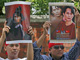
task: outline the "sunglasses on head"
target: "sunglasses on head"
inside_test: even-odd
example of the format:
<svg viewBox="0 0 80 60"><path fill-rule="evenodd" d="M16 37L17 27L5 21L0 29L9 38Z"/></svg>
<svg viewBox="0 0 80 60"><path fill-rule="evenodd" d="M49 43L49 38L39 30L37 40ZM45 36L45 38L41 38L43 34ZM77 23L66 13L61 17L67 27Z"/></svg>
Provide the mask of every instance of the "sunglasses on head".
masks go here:
<svg viewBox="0 0 80 60"><path fill-rule="evenodd" d="M56 45L52 47L55 49L60 49L58 48L64 49L64 46L62 45Z"/></svg>

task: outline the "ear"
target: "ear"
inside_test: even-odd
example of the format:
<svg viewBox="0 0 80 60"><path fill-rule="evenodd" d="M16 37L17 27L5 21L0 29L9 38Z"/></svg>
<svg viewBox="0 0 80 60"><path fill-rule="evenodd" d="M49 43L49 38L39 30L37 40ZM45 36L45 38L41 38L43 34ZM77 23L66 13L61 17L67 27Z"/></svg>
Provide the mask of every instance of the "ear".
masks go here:
<svg viewBox="0 0 80 60"><path fill-rule="evenodd" d="M19 52L20 50L20 43L19 45Z"/></svg>
<svg viewBox="0 0 80 60"><path fill-rule="evenodd" d="M51 49L53 48L50 48L49 51L49 53L51 53Z"/></svg>

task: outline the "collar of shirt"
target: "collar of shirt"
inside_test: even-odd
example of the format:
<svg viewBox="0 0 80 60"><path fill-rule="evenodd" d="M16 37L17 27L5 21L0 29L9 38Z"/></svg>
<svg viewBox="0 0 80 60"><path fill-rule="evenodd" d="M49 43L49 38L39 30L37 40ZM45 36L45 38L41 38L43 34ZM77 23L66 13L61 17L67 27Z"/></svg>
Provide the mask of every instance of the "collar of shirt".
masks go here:
<svg viewBox="0 0 80 60"><path fill-rule="evenodd" d="M20 59L22 58L19 58L15 59L12 60L27 60L27 58L24 58ZM6 58L6 60L11 60L7 58Z"/></svg>
<svg viewBox="0 0 80 60"><path fill-rule="evenodd" d="M16 58L18 59L12 59L15 60L20 60L20 58ZM6 60L11 60L7 58Z"/></svg>
<svg viewBox="0 0 80 60"><path fill-rule="evenodd" d="M53 56L50 54L49 55L52 59L53 60L55 59L51 57ZM64 53L63 55L60 59L61 60L62 58L63 57L64 57Z"/></svg>
<svg viewBox="0 0 80 60"><path fill-rule="evenodd" d="M17 28L20 26L22 29L22 25L20 24L19 24L14 27Z"/></svg>

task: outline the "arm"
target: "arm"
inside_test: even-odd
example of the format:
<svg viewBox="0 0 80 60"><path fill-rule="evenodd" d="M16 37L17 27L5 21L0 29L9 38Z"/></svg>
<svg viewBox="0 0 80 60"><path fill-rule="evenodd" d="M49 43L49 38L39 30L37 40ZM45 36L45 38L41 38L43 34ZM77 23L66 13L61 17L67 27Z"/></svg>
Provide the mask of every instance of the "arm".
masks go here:
<svg viewBox="0 0 80 60"><path fill-rule="evenodd" d="M33 56L34 58L33 53L33 47L32 43L28 43L27 50L27 60L33 60ZM28 31L29 31L28 35L29 33L32 38L33 38L34 32L33 34L32 27L30 25Z"/></svg>
<svg viewBox="0 0 80 60"><path fill-rule="evenodd" d="M27 50L27 60L33 60L33 56L34 58L33 53L33 47L32 43L28 43Z"/></svg>
<svg viewBox="0 0 80 60"><path fill-rule="evenodd" d="M77 38L79 42L80 40L80 15L77 9L75 7L75 12L76 10L75 15L77 28Z"/></svg>
<svg viewBox="0 0 80 60"><path fill-rule="evenodd" d="M6 21L4 24L4 29L3 27L2 34L0 40L0 51L1 53L2 46L6 37L6 33L4 32L7 32L8 34L10 27L6 25Z"/></svg>
<svg viewBox="0 0 80 60"><path fill-rule="evenodd" d="M51 25L49 21L46 21L43 25L44 30L43 33L37 41L36 43L38 47L39 48L40 48L42 44L45 39L46 35L48 32L48 30L50 26Z"/></svg>
<svg viewBox="0 0 80 60"><path fill-rule="evenodd" d="M75 60L79 57L80 53L80 43L77 39L77 41L73 47L69 50L70 51L64 54L67 59L68 60Z"/></svg>
<svg viewBox="0 0 80 60"><path fill-rule="evenodd" d="M77 25L77 38L79 42L80 40L80 15L78 16Z"/></svg>
<svg viewBox="0 0 80 60"><path fill-rule="evenodd" d="M34 53L34 60L49 60L48 56L44 55L44 56L40 54L41 50L41 48L40 48L44 40L44 37L45 39L47 32L48 34L48 29L50 26L50 22L46 21L48 22L45 22L43 26L44 30L42 35L41 36L37 41L33 43Z"/></svg>
<svg viewBox="0 0 80 60"><path fill-rule="evenodd" d="M36 42L33 43L34 53L34 60L49 60L49 57L45 55L41 55L41 54L40 51L41 53L41 48L38 48L38 45L37 47Z"/></svg>
<svg viewBox="0 0 80 60"><path fill-rule="evenodd" d="M80 53L80 28L78 27L77 28L77 40L75 44L66 55L67 55L69 60L75 60L79 57ZM78 26L80 26L80 15L78 11L76 9L75 16L76 17L77 17L76 23L77 21L77 26Z"/></svg>
<svg viewBox="0 0 80 60"><path fill-rule="evenodd" d="M0 40L0 53L2 49L2 46L6 37L4 30L3 28L2 34Z"/></svg>

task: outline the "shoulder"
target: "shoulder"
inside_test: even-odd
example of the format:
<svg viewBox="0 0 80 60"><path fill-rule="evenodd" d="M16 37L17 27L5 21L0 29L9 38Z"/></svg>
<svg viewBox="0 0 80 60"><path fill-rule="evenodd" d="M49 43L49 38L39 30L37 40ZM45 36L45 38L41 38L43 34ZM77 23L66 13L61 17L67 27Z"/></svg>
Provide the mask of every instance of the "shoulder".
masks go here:
<svg viewBox="0 0 80 60"><path fill-rule="evenodd" d="M75 23L74 22L69 26L73 26L71 27L75 28Z"/></svg>
<svg viewBox="0 0 80 60"><path fill-rule="evenodd" d="M65 21L62 20L59 24L61 25L65 25Z"/></svg>
<svg viewBox="0 0 80 60"><path fill-rule="evenodd" d="M66 22L62 20L60 23L64 23Z"/></svg>
<svg viewBox="0 0 80 60"><path fill-rule="evenodd" d="M75 23L74 22L71 24L75 26Z"/></svg>
<svg viewBox="0 0 80 60"><path fill-rule="evenodd" d="M4 58L0 57L0 60L4 60Z"/></svg>
<svg viewBox="0 0 80 60"><path fill-rule="evenodd" d="M45 55L42 55L43 59L45 60L49 60L49 56Z"/></svg>

